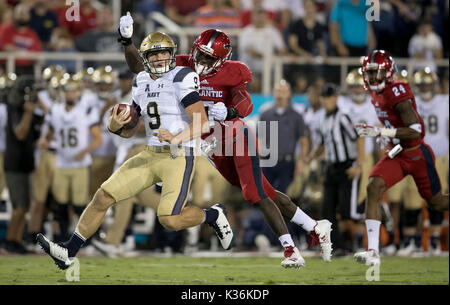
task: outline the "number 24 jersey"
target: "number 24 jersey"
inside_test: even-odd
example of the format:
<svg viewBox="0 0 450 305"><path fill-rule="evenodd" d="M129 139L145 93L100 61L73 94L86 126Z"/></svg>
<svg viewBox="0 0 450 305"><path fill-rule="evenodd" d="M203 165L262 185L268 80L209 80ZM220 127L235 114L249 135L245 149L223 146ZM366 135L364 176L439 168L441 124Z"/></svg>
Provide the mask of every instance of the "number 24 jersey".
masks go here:
<svg viewBox="0 0 450 305"><path fill-rule="evenodd" d="M419 118L422 129L421 135L419 139L407 140L400 140L396 138L391 139L391 144L395 145L399 143L401 144L403 148L408 148L417 146L423 143L423 139L425 134L424 122L417 112L417 109L414 95L408 83L399 81L394 81L386 86L382 92L378 93L371 90L370 93L373 101L371 101L375 108L379 121L383 124L385 128L395 128L406 127L397 111L395 109L398 103L408 100L410 100L413 108Z"/></svg>

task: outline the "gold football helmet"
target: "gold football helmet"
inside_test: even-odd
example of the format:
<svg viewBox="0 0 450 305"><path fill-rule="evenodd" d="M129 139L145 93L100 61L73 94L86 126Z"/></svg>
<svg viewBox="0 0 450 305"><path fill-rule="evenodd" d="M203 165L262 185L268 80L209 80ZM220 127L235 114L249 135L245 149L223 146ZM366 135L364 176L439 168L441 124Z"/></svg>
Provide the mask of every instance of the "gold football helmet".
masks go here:
<svg viewBox="0 0 450 305"><path fill-rule="evenodd" d="M428 66L423 69L419 70L414 73L413 78L414 84L419 95L422 100L427 101L431 100L436 92L436 88L439 79L436 73L432 71Z"/></svg>
<svg viewBox="0 0 450 305"><path fill-rule="evenodd" d="M346 82L348 93L348 97L355 103L361 104L362 103L366 100L366 93L364 87L364 79L363 77L361 68L355 68L349 72L346 78Z"/></svg>
<svg viewBox="0 0 450 305"><path fill-rule="evenodd" d="M17 75L13 73L7 73L9 74L0 75L0 89L10 88L14 85L16 78L17 80Z"/></svg>
<svg viewBox="0 0 450 305"><path fill-rule="evenodd" d="M161 32L153 32L146 37L142 42L139 49L139 54L143 62L145 70L149 73L157 77L160 77L174 68L176 64L175 57L177 46L169 35ZM165 60L165 67L154 67L153 64L158 61L150 62L148 61L148 57L149 53L156 52L164 51L165 50L169 51L170 55L169 59Z"/></svg>
<svg viewBox="0 0 450 305"><path fill-rule="evenodd" d="M67 74L59 80L59 84L64 91L75 90L81 90L81 81L77 78L73 76L75 75L69 75Z"/></svg>
<svg viewBox="0 0 450 305"><path fill-rule="evenodd" d="M407 70L403 69L403 70L397 72L394 77L397 80L402 81L408 83L410 83L410 79L409 74Z"/></svg>
<svg viewBox="0 0 450 305"><path fill-rule="evenodd" d="M362 73L361 68L358 68L351 70L348 74L346 78L346 82L347 86L364 86L364 81Z"/></svg>
<svg viewBox="0 0 450 305"><path fill-rule="evenodd" d="M95 90L97 93L98 97L104 100L111 99L113 96L113 91L117 80L117 76L115 72L111 66L103 66L95 69L92 75L92 79L95 84Z"/></svg>
<svg viewBox="0 0 450 305"><path fill-rule="evenodd" d="M92 81L92 77L95 70L93 67L89 67L79 71L74 74L74 78L81 80L81 81L90 82Z"/></svg>
<svg viewBox="0 0 450 305"><path fill-rule="evenodd" d="M66 71L63 66L57 65L53 65L45 68L42 72L42 79L46 81L50 80L52 77L62 75L67 72Z"/></svg>

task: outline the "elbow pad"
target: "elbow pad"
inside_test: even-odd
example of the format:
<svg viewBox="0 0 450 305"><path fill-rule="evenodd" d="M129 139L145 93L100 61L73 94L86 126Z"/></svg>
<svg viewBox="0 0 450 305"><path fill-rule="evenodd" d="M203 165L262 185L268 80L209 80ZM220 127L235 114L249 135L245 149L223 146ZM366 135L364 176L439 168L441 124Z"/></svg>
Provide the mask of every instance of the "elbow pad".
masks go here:
<svg viewBox="0 0 450 305"><path fill-rule="evenodd" d="M240 117L245 117L249 115L252 112L253 108L253 103L252 105L250 94L243 88L239 88L241 89L236 90L233 92L232 103L232 107L237 110L239 118Z"/></svg>

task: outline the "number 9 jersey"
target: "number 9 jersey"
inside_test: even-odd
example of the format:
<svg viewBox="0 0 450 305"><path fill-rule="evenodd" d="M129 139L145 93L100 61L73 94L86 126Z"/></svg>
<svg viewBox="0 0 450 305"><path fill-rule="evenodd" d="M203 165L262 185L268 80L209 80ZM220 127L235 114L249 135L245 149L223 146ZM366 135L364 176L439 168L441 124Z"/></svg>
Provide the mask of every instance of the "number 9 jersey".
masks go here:
<svg viewBox="0 0 450 305"><path fill-rule="evenodd" d="M199 86L199 75L190 68L178 66L154 81L147 72L143 71L138 74L133 81L132 93L133 101L133 105L139 114L144 117L146 130L147 146L156 146L169 145L169 142L160 142L154 134L157 133L159 128L163 128L169 130L171 134L176 134L183 130L190 124L190 120L184 109L189 106L201 100L198 92ZM194 147L195 140L181 144L184 146Z"/></svg>
<svg viewBox="0 0 450 305"><path fill-rule="evenodd" d="M385 86L382 92L378 93L370 89L370 93L372 98L372 104L374 105L379 121L383 124L385 128L390 128L409 127L404 125L402 119L395 109L395 106L399 103L407 100L411 101L414 110L419 118L422 129L421 135L419 139L407 140L400 140L396 138L388 138L393 146L400 143L404 149L417 146L423 143L423 139L425 135L425 129L423 120L418 113L414 95L408 83L399 81L395 81Z"/></svg>

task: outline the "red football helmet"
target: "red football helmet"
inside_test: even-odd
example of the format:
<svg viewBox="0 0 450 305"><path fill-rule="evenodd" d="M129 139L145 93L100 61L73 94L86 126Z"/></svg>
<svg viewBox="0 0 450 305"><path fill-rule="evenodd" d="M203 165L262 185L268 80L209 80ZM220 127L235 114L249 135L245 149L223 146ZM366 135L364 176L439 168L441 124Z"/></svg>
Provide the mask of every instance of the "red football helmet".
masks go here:
<svg viewBox="0 0 450 305"><path fill-rule="evenodd" d="M369 90L380 91L389 83L393 81L393 77L396 71L396 67L395 63L393 59L387 51L381 50L374 50L363 58L362 69L365 90Z"/></svg>
<svg viewBox="0 0 450 305"><path fill-rule="evenodd" d="M193 45L190 52L190 56L194 63L196 72L200 75L208 75L217 72L222 67L226 60L231 57L231 45L229 37L222 31L214 29L210 29L205 31L198 36Z"/></svg>

